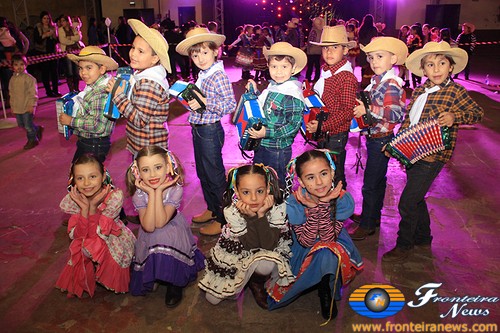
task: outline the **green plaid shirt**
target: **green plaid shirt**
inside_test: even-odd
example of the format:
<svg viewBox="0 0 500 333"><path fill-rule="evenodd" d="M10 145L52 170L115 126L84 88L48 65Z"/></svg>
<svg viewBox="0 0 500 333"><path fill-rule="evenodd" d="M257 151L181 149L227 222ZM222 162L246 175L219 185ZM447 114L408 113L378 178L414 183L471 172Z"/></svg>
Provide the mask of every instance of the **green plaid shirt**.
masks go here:
<svg viewBox="0 0 500 333"><path fill-rule="evenodd" d="M265 101L263 109L267 122L265 138L262 139L261 144L264 147L280 149L291 146L297 133L300 128L305 107L305 105L301 100L291 96L275 92L269 92Z"/></svg>
<svg viewBox="0 0 500 333"><path fill-rule="evenodd" d="M109 119L104 116L104 109L109 94L106 91L106 86L109 75L105 74L98 78L95 83L85 88L87 91L83 99L82 107L77 111L77 115L72 119L71 126L75 129L74 133L79 137L86 138L98 138L110 136L115 126L115 121Z"/></svg>

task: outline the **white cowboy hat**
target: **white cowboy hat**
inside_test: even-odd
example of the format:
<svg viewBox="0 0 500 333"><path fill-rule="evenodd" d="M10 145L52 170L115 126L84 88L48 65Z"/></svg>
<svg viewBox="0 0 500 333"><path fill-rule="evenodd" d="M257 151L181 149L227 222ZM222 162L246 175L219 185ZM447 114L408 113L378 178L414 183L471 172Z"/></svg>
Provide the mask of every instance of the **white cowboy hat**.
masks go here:
<svg viewBox="0 0 500 333"><path fill-rule="evenodd" d="M367 46L360 45L361 50L366 53L378 51L386 51L392 53L397 56L397 60L396 65L400 65L404 64L408 54L408 49L405 43L398 39L393 37L374 37Z"/></svg>
<svg viewBox="0 0 500 333"><path fill-rule="evenodd" d="M107 70L116 70L118 67L118 63L113 59L106 55L106 53L100 48L96 46L87 46L80 50L78 55L72 54L67 54L68 59L78 64L79 61L88 61L93 62L97 64L105 66Z"/></svg>
<svg viewBox="0 0 500 333"><path fill-rule="evenodd" d="M151 28L147 27L144 23L139 20L135 19L128 19L128 23L136 35L141 36L151 47L155 53L159 58L161 63L170 74L171 70L170 62L168 54L168 44L164 37L158 30Z"/></svg>
<svg viewBox="0 0 500 333"><path fill-rule="evenodd" d="M212 41L218 46L222 45L226 38L224 35L212 33L206 28L201 27L197 27L187 32L186 38L177 45L176 50L179 54L187 56L188 55L188 51L190 47L199 43Z"/></svg>
<svg viewBox="0 0 500 333"><path fill-rule="evenodd" d="M304 51L298 48L294 47L288 42L279 42L272 44L271 48L263 47L263 53L266 59L270 56L290 56L295 59L295 66L294 64L295 69L292 73L292 76L300 72L306 66L307 62L307 56Z"/></svg>
<svg viewBox="0 0 500 333"><path fill-rule="evenodd" d="M460 72L464 69L466 65L468 60L468 56L466 51L460 48L456 47L452 48L446 41L442 41L438 43L436 42L429 42L425 44L423 48L417 50L410 54L405 63L406 67L413 73L419 76L424 76L423 68L422 70L421 65L421 61L426 55L433 54L440 54L450 56L454 62L452 74L456 74Z"/></svg>
<svg viewBox="0 0 500 333"><path fill-rule="evenodd" d="M321 35L320 42L308 42L311 44L320 46L324 46L341 45L345 46L349 49L356 47L356 41L348 41L347 33L344 25L338 25L336 26L324 26Z"/></svg>

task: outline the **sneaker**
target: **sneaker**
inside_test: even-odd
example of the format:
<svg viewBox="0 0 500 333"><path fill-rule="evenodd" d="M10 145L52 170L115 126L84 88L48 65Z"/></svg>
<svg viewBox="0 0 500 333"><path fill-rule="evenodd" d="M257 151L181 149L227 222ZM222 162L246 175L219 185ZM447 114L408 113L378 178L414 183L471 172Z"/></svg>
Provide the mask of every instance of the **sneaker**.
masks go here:
<svg viewBox="0 0 500 333"><path fill-rule="evenodd" d="M350 234L352 240L355 241L363 240L367 238L367 237L375 234L375 229L368 229L361 227L357 227L357 228L353 230Z"/></svg>
<svg viewBox="0 0 500 333"><path fill-rule="evenodd" d="M410 250L405 249L398 247L396 247L390 251L386 253L382 256L382 261L385 262L399 262L404 260L408 258L411 252Z"/></svg>
<svg viewBox="0 0 500 333"><path fill-rule="evenodd" d="M201 235L211 236L215 236L220 234L222 230L220 229L222 228L221 223L215 221L205 227L200 228L199 231Z"/></svg>
<svg viewBox="0 0 500 333"><path fill-rule="evenodd" d="M23 148L24 150L28 150L33 148L37 146L38 145L38 141L36 140L31 140L27 142Z"/></svg>
<svg viewBox="0 0 500 333"><path fill-rule="evenodd" d="M42 140L42 139L44 128L43 126L39 125L36 132L36 136L39 142Z"/></svg>
<svg viewBox="0 0 500 333"><path fill-rule="evenodd" d="M202 213L194 216L193 215L192 222L195 223L204 223L208 222L212 220L216 217L212 211L208 210L207 210Z"/></svg>

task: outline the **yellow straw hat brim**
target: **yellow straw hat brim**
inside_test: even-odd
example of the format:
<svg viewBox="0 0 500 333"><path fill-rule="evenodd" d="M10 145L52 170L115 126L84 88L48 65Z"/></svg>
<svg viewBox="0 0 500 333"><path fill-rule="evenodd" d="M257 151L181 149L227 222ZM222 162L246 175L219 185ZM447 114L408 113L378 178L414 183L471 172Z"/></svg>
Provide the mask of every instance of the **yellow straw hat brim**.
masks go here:
<svg viewBox="0 0 500 333"><path fill-rule="evenodd" d="M378 51L385 51L393 53L397 56L397 60L396 65L403 65L408 55L408 49L405 43L398 39L393 37L374 37L367 46L360 45L360 49L366 53Z"/></svg>
<svg viewBox="0 0 500 333"><path fill-rule="evenodd" d="M128 23L136 35L140 36L148 43L160 60L160 62L167 71L167 72L171 73L170 58L169 60L168 51L169 46L167 42L161 33L157 30L149 27L139 20L135 19L129 19Z"/></svg>
<svg viewBox="0 0 500 333"><path fill-rule="evenodd" d="M186 38L177 45L176 50L179 54L183 55L188 56L188 51L191 46L204 42L214 42L218 46L222 45L226 38L226 36L209 32L208 28L198 27L191 30L186 34Z"/></svg>
<svg viewBox="0 0 500 333"><path fill-rule="evenodd" d="M421 67L421 60L426 56L432 54L439 54L448 56L452 58L455 63L453 66L452 74L456 74L460 72L464 69L467 64L468 60L468 56L466 51L460 48L456 47L452 47L445 41L438 42L429 42L424 45L424 47L415 51L409 55L405 63L406 67L413 73L419 76L423 77L424 75L423 69Z"/></svg>
<svg viewBox="0 0 500 333"><path fill-rule="evenodd" d="M306 66L307 62L307 56L305 52L300 49L293 46L287 42L278 42L273 44L270 48L264 47L263 49L263 53L266 59L270 56L292 56L295 60L295 68L291 75L294 75L302 71L302 69Z"/></svg>
<svg viewBox="0 0 500 333"><path fill-rule="evenodd" d="M97 64L105 66L109 70L116 70L118 67L118 63L113 59L105 54L105 52L100 48L96 46L88 46L81 49L78 55L72 54L67 54L68 59L76 63L80 61L88 61L93 62Z"/></svg>

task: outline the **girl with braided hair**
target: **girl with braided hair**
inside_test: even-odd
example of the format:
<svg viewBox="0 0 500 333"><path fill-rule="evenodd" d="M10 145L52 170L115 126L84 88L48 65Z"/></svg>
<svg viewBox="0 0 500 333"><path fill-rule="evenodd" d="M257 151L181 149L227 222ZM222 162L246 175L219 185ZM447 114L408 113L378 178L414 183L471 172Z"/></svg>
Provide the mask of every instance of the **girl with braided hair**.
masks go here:
<svg viewBox="0 0 500 333"><path fill-rule="evenodd" d="M228 186L223 198L224 216L227 222L223 227L221 235L206 261L205 275L199 283L199 287L206 292L206 300L215 305L225 299L236 299L247 283L258 305L266 310L268 306L265 283L269 289L276 285L280 287L289 285L294 279L289 262L290 254L291 236L286 217L286 208L275 171L270 167L259 164L241 166L230 170L228 174Z"/></svg>
<svg viewBox="0 0 500 333"><path fill-rule="evenodd" d="M296 277L296 281L288 288L274 288L270 293L269 309L275 309L289 304L304 292L312 287L317 287L321 308L321 314L324 319L330 320L336 317L337 309L335 301L340 299L340 288L349 283L363 266L361 257L347 232L343 227L343 221L353 214L354 206L354 201L351 195L343 189L341 180L334 186L335 166L330 151L316 150L311 150L305 152L289 163L287 181L287 192L290 193L286 201L286 210L292 230L293 243L291 248L292 256L290 261L293 273ZM293 178L296 172L299 184L298 189L292 193Z"/></svg>

